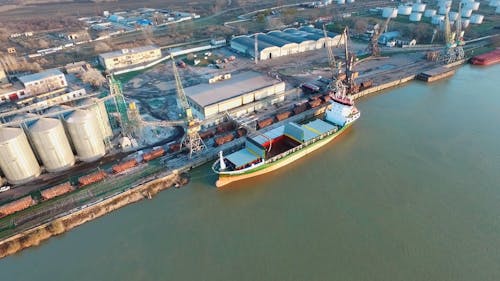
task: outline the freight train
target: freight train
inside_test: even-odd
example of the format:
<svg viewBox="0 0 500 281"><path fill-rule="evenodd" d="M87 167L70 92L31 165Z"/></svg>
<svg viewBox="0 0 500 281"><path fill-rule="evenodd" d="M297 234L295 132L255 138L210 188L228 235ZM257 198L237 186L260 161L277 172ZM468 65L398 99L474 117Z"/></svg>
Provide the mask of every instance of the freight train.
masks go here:
<svg viewBox="0 0 500 281"><path fill-rule="evenodd" d="M40 191L41 199L37 199L29 195L24 197L0 206L0 218L7 216L14 213L25 209L37 204L42 201L44 201L66 194L75 190L101 181L110 175L123 173L142 163L146 163L162 156L165 154L165 150L161 147L156 147L152 151L142 155L142 161L137 161L136 159L128 160L122 163L111 166L110 172L99 170L89 174L79 177L76 183L72 183L68 181L47 189Z"/></svg>

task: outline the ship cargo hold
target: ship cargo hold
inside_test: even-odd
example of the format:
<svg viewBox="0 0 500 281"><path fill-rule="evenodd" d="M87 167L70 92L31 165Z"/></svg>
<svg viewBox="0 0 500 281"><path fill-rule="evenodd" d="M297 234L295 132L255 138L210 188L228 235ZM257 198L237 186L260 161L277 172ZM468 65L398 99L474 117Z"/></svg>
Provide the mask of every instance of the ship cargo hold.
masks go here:
<svg viewBox="0 0 500 281"><path fill-rule="evenodd" d="M470 59L470 63L476 65L490 65L495 64L500 62L500 49L496 49L496 50L483 54L474 57Z"/></svg>
<svg viewBox="0 0 500 281"><path fill-rule="evenodd" d="M0 168L10 184L23 184L37 177L41 174L41 169L31 148L28 142L28 140L23 130L19 128L10 128L4 127L0 129Z"/></svg>
<svg viewBox="0 0 500 281"><path fill-rule="evenodd" d="M71 149L70 143L67 138L61 121L56 119L48 118L41 118L29 127L29 132L33 145L45 168L49 172L57 172L66 170L73 166L75 162L75 158Z"/></svg>
<svg viewBox="0 0 500 281"><path fill-rule="evenodd" d="M93 162L105 155L105 145L99 129L98 121L93 112L82 110L75 110L66 120L66 126L79 159L84 162Z"/></svg>
<svg viewBox="0 0 500 281"><path fill-rule="evenodd" d="M360 115L359 111L353 106L352 101L348 103L343 102L343 100L333 97L328 109L325 111L324 118L313 119L303 124L291 122L285 124L254 136L247 136L244 148L225 156L220 150L219 158L212 166L213 171L219 175L216 186L221 187L235 181L242 180L271 172L297 160L311 152L327 144L351 125Z"/></svg>

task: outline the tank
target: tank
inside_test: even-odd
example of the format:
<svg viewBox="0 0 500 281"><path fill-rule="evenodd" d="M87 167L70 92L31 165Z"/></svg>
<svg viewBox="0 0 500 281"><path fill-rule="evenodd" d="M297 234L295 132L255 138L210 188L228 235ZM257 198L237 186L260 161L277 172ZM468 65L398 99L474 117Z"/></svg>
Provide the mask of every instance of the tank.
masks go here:
<svg viewBox="0 0 500 281"><path fill-rule="evenodd" d="M465 8L468 9L472 9L470 10L477 11L479 9L480 3L478 2L469 2L465 4Z"/></svg>
<svg viewBox="0 0 500 281"><path fill-rule="evenodd" d="M471 17L472 13L472 9L465 9L463 10L462 11L462 17L468 18Z"/></svg>
<svg viewBox="0 0 500 281"><path fill-rule="evenodd" d="M100 132L97 119L93 112L84 110L75 110L66 120L66 127L70 136L78 156L79 160L86 162L93 162L105 155L105 148L102 136Z"/></svg>
<svg viewBox="0 0 500 281"><path fill-rule="evenodd" d="M473 24L481 24L483 22L484 16L479 14L474 14L476 15L472 15L470 19L470 23Z"/></svg>
<svg viewBox="0 0 500 281"><path fill-rule="evenodd" d="M423 13L425 11L426 5L427 4L420 3L417 3L413 4L412 8L412 12L416 12Z"/></svg>
<svg viewBox="0 0 500 281"><path fill-rule="evenodd" d="M495 11L495 13L500 14L500 5L498 6L497 7Z"/></svg>
<svg viewBox="0 0 500 281"><path fill-rule="evenodd" d="M449 15L449 20L451 21L455 21L458 17L459 16L457 12L450 12Z"/></svg>
<svg viewBox="0 0 500 281"><path fill-rule="evenodd" d="M441 23L441 22L445 20L443 19L446 18L442 15L434 15L431 20L431 23L435 25L437 25Z"/></svg>
<svg viewBox="0 0 500 281"><path fill-rule="evenodd" d="M424 13L424 17L432 17L436 15L437 11L433 9L428 9L430 10L426 10Z"/></svg>
<svg viewBox="0 0 500 281"><path fill-rule="evenodd" d="M438 13L442 15L444 15L450 11L450 7L448 6L441 6L443 7L439 7Z"/></svg>
<svg viewBox="0 0 500 281"><path fill-rule="evenodd" d="M32 143L42 162L45 168L49 172L57 172L69 169L75 163L75 159L61 121L56 119L48 118L41 118L31 126L28 128Z"/></svg>
<svg viewBox="0 0 500 281"><path fill-rule="evenodd" d="M82 101L81 105L89 105L86 110L92 111L95 115L97 119L100 131L102 136L104 140L108 140L112 138L113 134L111 126L109 121L109 117L104 102L96 98L89 98L91 99L86 99Z"/></svg>
<svg viewBox="0 0 500 281"><path fill-rule="evenodd" d="M354 0L347 0L347 3L354 3L356 1Z"/></svg>
<svg viewBox="0 0 500 281"><path fill-rule="evenodd" d="M392 18L396 18L398 13L398 10L395 8L389 7L385 7L382 12L382 16L383 18L387 18L391 17Z"/></svg>
<svg viewBox="0 0 500 281"><path fill-rule="evenodd" d="M490 0L489 2L489 6L492 7L496 7L500 6L500 0Z"/></svg>
<svg viewBox="0 0 500 281"><path fill-rule="evenodd" d="M470 20L468 19L463 19L461 20L462 24L462 28L467 28L469 26L470 22Z"/></svg>
<svg viewBox="0 0 500 281"><path fill-rule="evenodd" d="M8 128L0 128L0 167L8 182L12 184L23 184L39 176L41 172L40 167L30 146L29 145L28 140L23 130L19 128Z"/></svg>
<svg viewBox="0 0 500 281"><path fill-rule="evenodd" d="M403 15L410 15L412 10L412 7L411 6L401 5L399 6L398 7L398 14Z"/></svg>
<svg viewBox="0 0 500 281"><path fill-rule="evenodd" d="M409 20L413 22L417 22L421 21L422 15L422 13L412 13L409 18Z"/></svg>
<svg viewBox="0 0 500 281"><path fill-rule="evenodd" d="M337 0L337 4L345 4L345 0Z"/></svg>
<svg viewBox="0 0 500 281"><path fill-rule="evenodd" d="M452 1L450 0L439 0L437 6L440 7L451 7Z"/></svg>

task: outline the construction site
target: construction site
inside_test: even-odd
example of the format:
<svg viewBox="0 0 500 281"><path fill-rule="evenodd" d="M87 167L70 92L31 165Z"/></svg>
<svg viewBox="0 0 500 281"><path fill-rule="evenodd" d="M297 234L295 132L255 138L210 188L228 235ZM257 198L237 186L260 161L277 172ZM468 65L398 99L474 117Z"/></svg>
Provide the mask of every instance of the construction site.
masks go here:
<svg viewBox="0 0 500 281"><path fill-rule="evenodd" d="M0 89L2 100L0 115L0 162L2 189L0 193L0 238L4 238L79 207L107 198L174 171L186 171L215 159L220 151L229 152L240 148L246 135L255 136L291 120L302 121L322 113L329 106L332 95L342 95L355 99L418 78L428 82L451 76L455 68L471 57L474 50L488 47L491 39L465 41L462 23L457 18L452 25L447 10L442 21L444 44L415 44L399 49L379 43L394 16L390 15L380 24L373 25L368 42L354 40L349 28L345 27L339 32L331 32L325 23L318 27L306 26L233 37L229 44L205 51L176 56L169 52L163 62L147 69L118 76L100 72L84 62L44 72L26 75L12 74L5 68L7 80ZM93 86L81 79L90 72L98 74ZM191 64L197 59L208 61L207 65Z"/></svg>

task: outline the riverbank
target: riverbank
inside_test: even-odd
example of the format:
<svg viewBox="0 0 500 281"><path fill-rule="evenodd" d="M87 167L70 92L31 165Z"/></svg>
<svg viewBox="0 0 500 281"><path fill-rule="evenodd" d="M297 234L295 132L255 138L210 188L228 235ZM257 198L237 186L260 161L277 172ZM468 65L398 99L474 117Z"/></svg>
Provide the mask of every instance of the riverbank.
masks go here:
<svg viewBox="0 0 500 281"><path fill-rule="evenodd" d="M140 201L146 198L151 199L159 192L174 186L178 186L187 183L187 179L176 171L162 178L147 183L126 191L113 197L63 216L52 221L22 232L6 239L0 242L0 258L14 254L26 248L38 245L51 237L59 235L87 222L105 215L127 205Z"/></svg>

